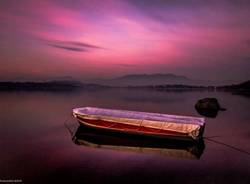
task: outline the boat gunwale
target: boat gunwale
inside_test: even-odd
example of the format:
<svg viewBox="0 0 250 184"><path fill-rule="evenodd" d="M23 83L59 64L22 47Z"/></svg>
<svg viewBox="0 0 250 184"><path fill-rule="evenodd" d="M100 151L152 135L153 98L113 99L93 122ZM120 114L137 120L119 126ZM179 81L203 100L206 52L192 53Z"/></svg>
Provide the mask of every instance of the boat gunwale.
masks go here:
<svg viewBox="0 0 250 184"><path fill-rule="evenodd" d="M142 112L137 111L119 110L111 109L107 109L92 107L85 107L81 108L74 108L73 110L73 114L85 116L89 115L98 117L99 116L113 117L118 118L126 118L136 120L142 120L161 121L171 121L169 122L184 124L182 123L189 124L194 124L202 126L206 125L205 124L205 118L199 117L186 116L174 115L156 113ZM110 113L112 114L101 114L100 111L105 111ZM95 112L96 111L100 112L99 113L99 114ZM89 112L87 111L92 111L93 112ZM135 116L131 116L131 114L133 115ZM86 112L83 111L85 110ZM139 117L134 117L137 116Z"/></svg>

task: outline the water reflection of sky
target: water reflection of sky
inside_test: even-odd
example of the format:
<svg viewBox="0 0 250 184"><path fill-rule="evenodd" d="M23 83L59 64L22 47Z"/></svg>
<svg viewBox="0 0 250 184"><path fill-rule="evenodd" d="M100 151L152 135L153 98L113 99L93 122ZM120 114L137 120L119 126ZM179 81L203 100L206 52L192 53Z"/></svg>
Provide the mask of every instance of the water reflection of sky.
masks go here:
<svg viewBox="0 0 250 184"><path fill-rule="evenodd" d="M200 160L179 159L172 157L168 157L157 154L143 154L103 149L96 149L91 147L79 146L73 143L69 134L63 123L70 115L72 108L82 106L93 106L164 113L199 116L193 107L197 99L209 96L217 97L223 106L228 110L224 112L220 112L216 118L206 118L207 123L204 135L217 140L250 152L249 138L249 126L250 116L248 112L250 105L249 98L223 93L199 92L177 93L141 91L111 90L75 93L44 93L36 92L0 93L0 100L1 119L0 140L1 151L0 156L0 178L12 178L23 179L25 183L34 182L39 183L49 182L74 183L124 183L129 182L146 183L173 182L178 183L183 182L190 183L194 181L206 183L249 183L250 156L222 145L205 140L206 148ZM135 100L126 100L128 97Z"/></svg>

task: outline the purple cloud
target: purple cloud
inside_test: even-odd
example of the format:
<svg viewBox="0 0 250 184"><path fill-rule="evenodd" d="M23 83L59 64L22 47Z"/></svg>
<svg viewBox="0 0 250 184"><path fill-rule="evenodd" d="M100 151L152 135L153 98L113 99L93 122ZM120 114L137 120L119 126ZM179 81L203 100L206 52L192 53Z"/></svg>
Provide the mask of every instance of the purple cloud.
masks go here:
<svg viewBox="0 0 250 184"><path fill-rule="evenodd" d="M52 41L47 41L46 45L53 47L66 50L78 52L88 52L94 49L103 49L103 48L98 46L82 42L69 41L65 41L51 40Z"/></svg>

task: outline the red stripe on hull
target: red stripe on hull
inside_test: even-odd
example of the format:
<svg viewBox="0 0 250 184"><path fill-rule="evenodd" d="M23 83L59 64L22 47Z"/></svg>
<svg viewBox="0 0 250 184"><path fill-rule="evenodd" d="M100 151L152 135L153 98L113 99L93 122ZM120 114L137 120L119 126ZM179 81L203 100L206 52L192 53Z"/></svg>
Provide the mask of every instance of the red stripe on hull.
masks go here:
<svg viewBox="0 0 250 184"><path fill-rule="evenodd" d="M138 126L134 125L124 124L120 122L119 123L115 122L106 121L102 120L95 120L87 119L77 116L77 119L81 121L81 123L87 125L87 126L91 126L97 128L109 129L111 130L123 132L133 133L144 134L157 135L176 136L182 136L180 137L187 136L187 134L186 133L182 133L173 131L159 129L146 127L142 126Z"/></svg>

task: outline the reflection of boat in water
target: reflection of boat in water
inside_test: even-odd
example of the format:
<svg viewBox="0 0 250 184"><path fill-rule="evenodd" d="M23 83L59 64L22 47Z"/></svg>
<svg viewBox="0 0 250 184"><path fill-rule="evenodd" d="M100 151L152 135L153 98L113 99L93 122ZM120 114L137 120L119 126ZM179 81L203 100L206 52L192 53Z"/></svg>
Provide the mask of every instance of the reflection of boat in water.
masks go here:
<svg viewBox="0 0 250 184"><path fill-rule="evenodd" d="M79 126L72 139L76 144L99 148L116 150L125 151L129 151L143 153L154 153L163 155L168 156L183 158L199 159L203 152L205 147L203 139L201 139L198 141L189 141L177 140L155 137L148 137L136 135L120 134L115 132L109 133L111 132L105 132L95 129L89 128L85 126Z"/></svg>
<svg viewBox="0 0 250 184"><path fill-rule="evenodd" d="M88 107L80 108L73 109L73 114L81 124L90 127L98 129L130 134L136 134L150 136L165 137L177 139L182 139L197 140L201 138L204 130L205 124L204 118L193 117L162 114L131 111L121 110L115 110L98 108Z"/></svg>

